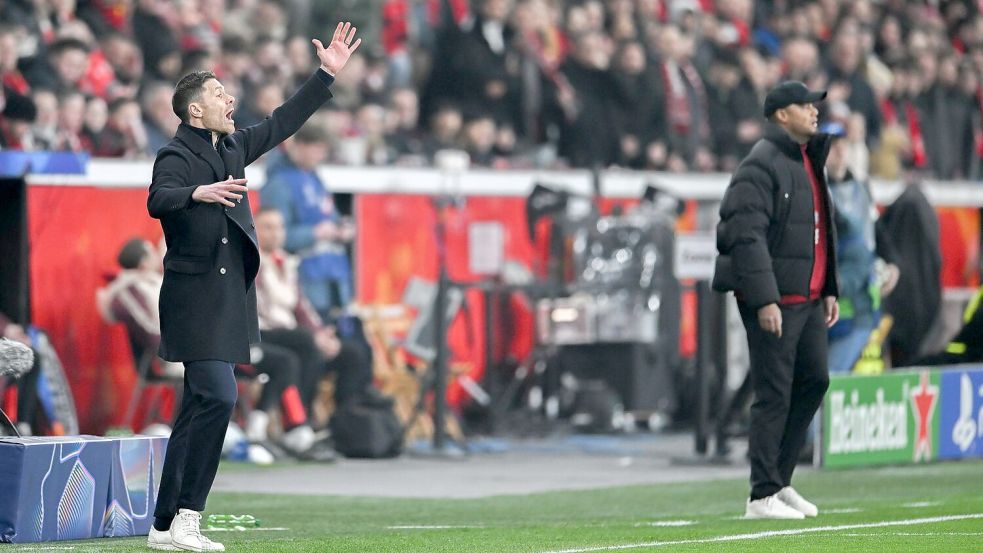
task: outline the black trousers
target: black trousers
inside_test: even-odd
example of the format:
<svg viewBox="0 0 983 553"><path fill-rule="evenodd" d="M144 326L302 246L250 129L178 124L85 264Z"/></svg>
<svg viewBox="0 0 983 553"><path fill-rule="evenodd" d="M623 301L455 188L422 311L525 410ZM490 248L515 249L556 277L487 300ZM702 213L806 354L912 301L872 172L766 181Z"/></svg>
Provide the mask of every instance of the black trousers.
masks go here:
<svg viewBox="0 0 983 553"><path fill-rule="evenodd" d="M750 375L755 398L751 408L749 455L751 467L751 499L755 500L772 495L790 484L799 454L806 439L809 425L821 403L829 384L827 364L827 330L822 300L798 304L780 306L783 321L781 338L762 329L758 322L756 311L739 302L740 313L747 332L750 356Z"/></svg>
<svg viewBox="0 0 983 553"><path fill-rule="evenodd" d="M183 400L168 443L159 489L155 516L161 518L172 518L180 508L203 511L207 496L213 483L219 463L224 439L237 397L237 388L232 363L215 360L184 362L185 367Z"/></svg>
<svg viewBox="0 0 983 553"><path fill-rule="evenodd" d="M291 350L296 354L300 362L300 391L303 402L309 413L318 392L319 381L326 375L332 373L336 375L334 400L339 406L364 391L370 386L373 378L371 362L369 356L357 341L342 340L340 351L334 359L327 360L317 346L311 332L304 328L276 329L262 331L263 344L271 344Z"/></svg>

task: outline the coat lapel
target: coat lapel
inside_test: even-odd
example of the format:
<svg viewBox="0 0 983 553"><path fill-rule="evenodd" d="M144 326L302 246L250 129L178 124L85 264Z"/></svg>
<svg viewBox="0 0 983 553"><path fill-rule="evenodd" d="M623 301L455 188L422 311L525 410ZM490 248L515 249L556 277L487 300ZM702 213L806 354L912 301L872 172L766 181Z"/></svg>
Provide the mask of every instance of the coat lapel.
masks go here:
<svg viewBox="0 0 983 553"><path fill-rule="evenodd" d="M197 155L207 162L212 169L217 182L223 180L228 176L225 173L225 166L216 149L210 144L197 135L189 128L183 124L178 127L176 136L183 142Z"/></svg>

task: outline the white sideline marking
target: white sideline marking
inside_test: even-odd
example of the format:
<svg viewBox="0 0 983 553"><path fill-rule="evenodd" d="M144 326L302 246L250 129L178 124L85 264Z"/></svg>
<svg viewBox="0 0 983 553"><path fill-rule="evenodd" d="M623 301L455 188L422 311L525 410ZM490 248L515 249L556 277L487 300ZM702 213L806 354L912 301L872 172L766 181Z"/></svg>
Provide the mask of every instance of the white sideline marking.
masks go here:
<svg viewBox="0 0 983 553"><path fill-rule="evenodd" d="M208 532L218 532L231 531L235 532L270 531L288 531L290 528L280 527L251 527L219 528L207 527L202 530Z"/></svg>
<svg viewBox="0 0 983 553"><path fill-rule="evenodd" d="M420 530L443 529L467 529L484 528L483 526L475 525L400 525L396 526L389 526L388 529L393 530Z"/></svg>
<svg viewBox="0 0 983 553"><path fill-rule="evenodd" d="M921 508L937 506L941 504L941 502L935 501L924 501L920 502L912 502L903 504L902 507L907 508Z"/></svg>
<svg viewBox="0 0 983 553"><path fill-rule="evenodd" d="M37 551L60 550L74 550L76 546L45 546L40 545L36 546L24 546L16 548L11 549L11 551Z"/></svg>
<svg viewBox="0 0 983 553"><path fill-rule="evenodd" d="M822 509L820 514L845 514L862 512L862 509L858 508L842 508L840 509Z"/></svg>
<svg viewBox="0 0 983 553"><path fill-rule="evenodd" d="M902 537L927 537L950 536L983 536L983 532L929 532L919 533L897 532L891 533L845 533L841 536L854 537L881 537L885 536Z"/></svg>
<svg viewBox="0 0 983 553"><path fill-rule="evenodd" d="M636 523L634 527L679 527L692 525L697 523L695 521L687 520L668 520L666 521L657 521Z"/></svg>
<svg viewBox="0 0 983 553"><path fill-rule="evenodd" d="M680 545L750 540L781 536L791 536L809 533L897 526L902 526L973 519L983 519L983 512L973 514L955 515L868 523L840 525L769 531L712 537L712 538L663 541L590 547L548 551L543 553L585 553Z"/></svg>

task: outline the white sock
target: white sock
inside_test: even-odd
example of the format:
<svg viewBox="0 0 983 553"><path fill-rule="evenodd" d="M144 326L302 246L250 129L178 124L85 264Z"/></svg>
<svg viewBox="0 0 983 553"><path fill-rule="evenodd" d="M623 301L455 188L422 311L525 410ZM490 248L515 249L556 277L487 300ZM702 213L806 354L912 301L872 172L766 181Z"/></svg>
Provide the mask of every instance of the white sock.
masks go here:
<svg viewBox="0 0 983 553"><path fill-rule="evenodd" d="M270 418L268 414L260 410L254 410L249 413L247 418L246 437L251 441L262 441L268 438L267 430Z"/></svg>

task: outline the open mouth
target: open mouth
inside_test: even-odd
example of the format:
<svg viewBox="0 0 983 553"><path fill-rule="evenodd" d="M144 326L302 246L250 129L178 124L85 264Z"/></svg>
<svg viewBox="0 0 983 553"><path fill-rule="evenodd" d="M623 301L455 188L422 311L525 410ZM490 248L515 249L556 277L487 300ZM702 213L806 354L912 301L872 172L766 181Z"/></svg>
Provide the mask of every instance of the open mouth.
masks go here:
<svg viewBox="0 0 983 553"><path fill-rule="evenodd" d="M231 123L233 122L233 118L232 115L234 111L235 110L229 110L225 115L226 120Z"/></svg>

